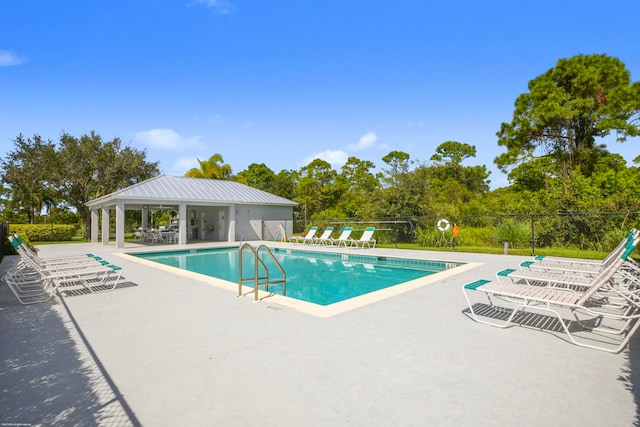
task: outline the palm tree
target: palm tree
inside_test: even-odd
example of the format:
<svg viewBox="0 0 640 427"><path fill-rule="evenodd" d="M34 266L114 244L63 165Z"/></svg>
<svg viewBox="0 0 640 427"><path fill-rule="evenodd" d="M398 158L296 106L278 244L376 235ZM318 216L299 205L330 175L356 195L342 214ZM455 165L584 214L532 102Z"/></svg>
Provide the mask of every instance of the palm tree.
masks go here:
<svg viewBox="0 0 640 427"><path fill-rule="evenodd" d="M30 224L35 224L35 218L40 215L40 214L44 205L49 208L55 204L55 202L48 189L39 183L34 183L26 186L16 188L13 193L13 203L24 208L28 216L28 220Z"/></svg>
<svg viewBox="0 0 640 427"><path fill-rule="evenodd" d="M185 173L185 177L214 179L229 179L232 173L232 169L230 165L224 163L224 161L221 155L216 153L207 160L201 160L197 158L200 167L191 169Z"/></svg>

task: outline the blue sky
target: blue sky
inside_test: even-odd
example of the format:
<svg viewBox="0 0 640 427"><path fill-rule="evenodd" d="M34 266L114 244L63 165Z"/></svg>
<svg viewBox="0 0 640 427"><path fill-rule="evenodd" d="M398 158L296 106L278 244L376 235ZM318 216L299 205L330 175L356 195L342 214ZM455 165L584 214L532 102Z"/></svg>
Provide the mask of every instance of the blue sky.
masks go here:
<svg viewBox="0 0 640 427"><path fill-rule="evenodd" d="M487 164L493 188L507 185L506 177L493 166L493 159L502 152L495 135L502 122L511 122L515 98L527 90L527 82L556 65L557 60L580 54L605 53L623 60L635 81L640 80L640 35L637 31L640 2L632 0L605 3L587 0L521 2L507 1L314 1L182 0L130 1L3 0L0 5L0 154L3 158L17 135L38 135L56 142L63 131L78 137L94 130L106 140L118 137L126 144L147 151L148 161L159 161L162 172L179 176L216 152L238 173L252 163L264 163L277 173L283 169L298 169L317 157L327 160L338 170L349 155L374 162L379 169L385 166L381 158L392 150L406 151L413 160L428 161L440 143L453 140L477 146L478 156L465 164ZM640 153L637 137L623 144L606 141L610 151L622 154L629 161Z"/></svg>

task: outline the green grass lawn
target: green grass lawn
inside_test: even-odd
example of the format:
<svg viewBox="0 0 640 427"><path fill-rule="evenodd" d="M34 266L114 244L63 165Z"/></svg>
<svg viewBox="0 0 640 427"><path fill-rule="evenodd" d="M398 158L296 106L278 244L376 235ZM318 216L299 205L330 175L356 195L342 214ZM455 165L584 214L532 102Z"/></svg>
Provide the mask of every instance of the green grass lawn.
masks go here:
<svg viewBox="0 0 640 427"><path fill-rule="evenodd" d="M480 246L457 246L453 249L451 246L445 247L427 247L416 244L408 243L400 243L398 244L379 244L378 247L418 250L426 250L447 252L458 251L456 252L493 254L504 254L504 247ZM608 253L588 250L581 250L565 248L535 248L535 255L540 255L562 257L573 258L594 259L599 260L605 258ZM508 248L508 255L533 256L531 248Z"/></svg>
<svg viewBox="0 0 640 427"><path fill-rule="evenodd" d="M72 240L60 241L31 241L30 243L33 245L49 245L59 244L82 243L88 243L92 240L88 239L85 239L84 236L79 235L74 237ZM133 231L129 233L125 233L125 241L134 241L134 236ZM115 236L110 236L110 240L115 240ZM101 241L100 237L98 241Z"/></svg>
<svg viewBox="0 0 640 427"><path fill-rule="evenodd" d="M446 252L453 252L451 251L470 253L495 254L504 254L504 247L480 246L456 246L453 250L451 246L443 247L427 247L412 243L407 243L389 244L379 243L376 247L385 248L392 248L416 250L426 250ZM540 255L573 258L594 259L599 260L605 258L609 253L589 250L583 250L564 248L535 248L535 255ZM86 243L90 241L82 236L76 236L71 241L49 242L51 241L31 242L31 244L36 245L66 244L73 243ZM514 255L531 256L532 252L531 248L508 248L508 255ZM134 238L133 233L125 233L125 241L133 241Z"/></svg>

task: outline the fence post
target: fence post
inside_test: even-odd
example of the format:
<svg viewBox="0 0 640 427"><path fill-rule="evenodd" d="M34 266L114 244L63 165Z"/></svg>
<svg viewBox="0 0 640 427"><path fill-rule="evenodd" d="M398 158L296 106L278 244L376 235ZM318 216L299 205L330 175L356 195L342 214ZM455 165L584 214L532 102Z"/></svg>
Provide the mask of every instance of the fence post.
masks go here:
<svg viewBox="0 0 640 427"><path fill-rule="evenodd" d="M454 235L453 230L455 226L456 222L454 217L452 217L451 220L451 226L452 238L451 236L452 252L456 251L455 250L455 239Z"/></svg>
<svg viewBox="0 0 640 427"><path fill-rule="evenodd" d="M8 239L9 231L9 224L6 222L1 222L0 225L0 262L5 254L5 247L4 242Z"/></svg>
<svg viewBox="0 0 640 427"><path fill-rule="evenodd" d="M398 218L396 217L394 219L395 243L395 247L397 250L398 246Z"/></svg>
<svg viewBox="0 0 640 427"><path fill-rule="evenodd" d="M535 229L534 220L535 216L533 213L531 216L531 240L532 256L535 256Z"/></svg>

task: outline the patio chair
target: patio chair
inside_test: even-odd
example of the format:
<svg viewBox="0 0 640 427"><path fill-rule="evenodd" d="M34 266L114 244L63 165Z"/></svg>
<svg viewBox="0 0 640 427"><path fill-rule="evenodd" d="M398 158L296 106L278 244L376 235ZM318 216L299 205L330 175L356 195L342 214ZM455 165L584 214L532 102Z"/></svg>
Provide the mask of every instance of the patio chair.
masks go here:
<svg viewBox="0 0 640 427"><path fill-rule="evenodd" d="M167 231L169 232L164 232L164 238L167 243L172 243L177 244L179 241L178 236L178 232L174 231Z"/></svg>
<svg viewBox="0 0 640 427"><path fill-rule="evenodd" d="M294 243L311 243L318 229L318 227L316 226L312 226L309 230L305 236L292 236L289 240L289 242Z"/></svg>
<svg viewBox="0 0 640 427"><path fill-rule="evenodd" d="M25 249L26 245L18 243L18 239L9 239L20 256L20 262L3 277L21 304L28 304L45 301L51 298L59 286L69 285L74 283L82 286L93 293L103 292L115 289L121 276L122 268L108 263L107 261L94 259L88 262L82 261L93 259L85 256L71 262L51 263L46 263L30 249ZM112 280L114 275L116 276L113 285L106 285L107 280Z"/></svg>
<svg viewBox="0 0 640 427"><path fill-rule="evenodd" d="M159 241L159 242L164 243L164 238L162 232L159 230L153 230L151 234L151 243L153 244Z"/></svg>
<svg viewBox="0 0 640 427"><path fill-rule="evenodd" d="M15 250L19 253L22 251L26 254L35 256L40 258L44 262L71 262L85 260L100 259L100 257L90 253L85 254L81 255L74 255L54 257L48 257L44 258L40 257L36 251L25 243L23 239L16 233L12 235L8 236L8 239Z"/></svg>
<svg viewBox="0 0 640 427"><path fill-rule="evenodd" d="M69 270L50 271L41 269L35 264L31 264L29 268L36 272L37 278L31 277L27 282L17 274L8 275L3 278L20 303L24 305L44 302L50 299L61 286L81 286L92 293L100 293L115 289L121 277L122 271L121 267L113 265L89 267L80 267ZM109 280L114 282L108 284Z"/></svg>
<svg viewBox="0 0 640 427"><path fill-rule="evenodd" d="M350 237L351 233L352 233L353 229L352 227L344 227L342 230L341 235L336 239L329 239L331 245L336 244L339 248L342 244L343 245L347 248L347 242L349 246L351 246L354 240Z"/></svg>
<svg viewBox="0 0 640 427"><path fill-rule="evenodd" d="M367 245L368 248L371 248L372 243L374 249L376 244L376 239L373 239L373 235L375 231L375 227L366 227L360 239L352 241L352 246L354 243L356 248L361 247L359 248L364 248L364 245Z"/></svg>
<svg viewBox="0 0 640 427"><path fill-rule="evenodd" d="M104 265L109 263L101 258L92 254L88 254L76 256L61 257L43 258L38 255L34 250L24 243L18 235L8 237L11 244L21 258L20 262L17 264L16 268L22 267L25 262L25 258L32 260L43 268L54 269L63 269L74 268L77 266L92 266L98 264Z"/></svg>
<svg viewBox="0 0 640 427"><path fill-rule="evenodd" d="M140 229L135 229L134 232L134 240L138 240L142 241L143 239L143 231Z"/></svg>
<svg viewBox="0 0 640 427"><path fill-rule="evenodd" d="M329 243L331 238L331 235L334 229L334 227L327 227L324 231L320 237L316 237L312 238L311 243L314 244L324 244L322 245Z"/></svg>
<svg viewBox="0 0 640 427"><path fill-rule="evenodd" d="M634 289L618 288L609 284L617 270L627 258L631 251L627 250L609 268L603 269L592 281L591 286L584 293L546 286L533 286L486 280L477 280L462 286L462 291L469 308L469 312L475 321L497 327L505 328L515 323L524 322L529 318L524 313L540 312L549 314L557 319L557 323L573 344L583 347L617 353L623 349L640 324L640 303ZM593 301L599 291L613 292L627 303L623 310L614 311ZM470 297L471 291L479 291L488 298L490 310L472 303ZM574 326L561 313L570 314L580 326L582 330L595 333L593 338L577 336ZM506 304L497 305L498 300ZM602 338L603 334L607 334L607 339ZM524 316L518 317L521 312Z"/></svg>
<svg viewBox="0 0 640 427"><path fill-rule="evenodd" d="M513 283L522 282L526 284L533 285L545 284L547 286L558 286L572 289L591 286L594 277L601 273L603 269L614 268L619 258L626 252L631 253L637 246L639 239L635 238L612 252L603 262L599 264L598 270L589 268L585 270L578 268L578 264L568 264L564 269L554 263L551 267L532 267L528 269L517 270L513 269L506 269L496 273L496 278L499 280L502 276L511 279ZM614 274L618 276L629 270L633 273L640 271L640 266L628 256ZM625 274L623 279L629 281L634 275Z"/></svg>
<svg viewBox="0 0 640 427"><path fill-rule="evenodd" d="M577 275L592 275L598 272L612 260L616 258L628 248L638 246L634 242L640 234L637 229L632 229L618 245L602 260L585 260L566 258L540 256L536 256L533 261L527 261L520 264L521 270L531 270L553 272L572 272ZM629 262L636 262L630 259Z"/></svg>

